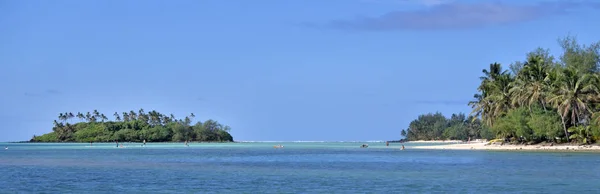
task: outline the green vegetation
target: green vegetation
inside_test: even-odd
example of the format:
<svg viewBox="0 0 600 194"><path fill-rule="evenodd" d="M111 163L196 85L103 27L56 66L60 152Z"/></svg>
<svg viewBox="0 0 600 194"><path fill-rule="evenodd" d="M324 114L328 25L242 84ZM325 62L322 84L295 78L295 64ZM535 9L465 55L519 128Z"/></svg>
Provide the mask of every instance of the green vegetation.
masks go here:
<svg viewBox="0 0 600 194"><path fill-rule="evenodd" d="M179 141L209 141L214 142L233 141L232 137L229 133L230 127L219 123L213 120L209 120L191 125L192 120L195 116L193 113L183 119L176 119L173 114L165 115L153 110L147 113L141 108L138 112L132 111L121 113L123 114L114 113L115 120L110 122L105 115L95 110L91 113L59 113L58 120L54 120L53 132L48 133L40 136L35 136L29 141L34 142L101 142L124 141L139 142L143 141L154 142ZM72 124L68 122L75 118L79 119L79 122Z"/></svg>
<svg viewBox="0 0 600 194"><path fill-rule="evenodd" d="M448 139L457 140L464 140L481 138L481 136L486 134L480 121L480 120L471 116L467 117L462 113L454 114L449 118L444 117L441 113L439 113L421 115L415 120L410 123L408 130L402 130L401 135L405 136L407 140L411 141L418 140L444 140Z"/></svg>
<svg viewBox="0 0 600 194"><path fill-rule="evenodd" d="M480 78L481 82L474 100L468 103L474 110L466 120L462 114L454 115L449 120L439 113L422 115L410 123L409 129L401 132L409 140L485 138L490 139L497 138L519 143L536 143L545 142L589 144L600 141L600 42L589 45L580 45L575 38L570 36L559 40L563 52L557 61L546 49L539 48L527 54L526 61L513 63L509 66L510 70L504 70L500 64L496 63L490 64L489 68L482 71L484 75Z"/></svg>

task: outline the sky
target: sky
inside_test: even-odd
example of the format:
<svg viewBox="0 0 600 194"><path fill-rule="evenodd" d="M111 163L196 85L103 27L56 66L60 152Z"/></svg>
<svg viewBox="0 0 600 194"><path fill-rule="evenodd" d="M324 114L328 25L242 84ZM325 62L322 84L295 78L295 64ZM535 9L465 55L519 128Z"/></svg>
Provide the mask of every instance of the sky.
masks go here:
<svg viewBox="0 0 600 194"><path fill-rule="evenodd" d="M213 119L232 127L231 133L236 141L340 141L395 140L400 138L400 131L420 114L437 111L447 115L460 112L470 114L471 108L467 104L476 91L482 70L494 62L502 63L507 68L511 62L525 60L525 54L539 47L547 48L557 56L561 51L557 39L569 35L576 36L581 43L589 44L600 40L600 3L592 1L426 0L201 0L86 0L30 1L0 0L0 131L0 141L20 141L52 131L53 122L61 112L87 112L95 109L107 115L132 110L153 110L181 117L194 113L197 120Z"/></svg>

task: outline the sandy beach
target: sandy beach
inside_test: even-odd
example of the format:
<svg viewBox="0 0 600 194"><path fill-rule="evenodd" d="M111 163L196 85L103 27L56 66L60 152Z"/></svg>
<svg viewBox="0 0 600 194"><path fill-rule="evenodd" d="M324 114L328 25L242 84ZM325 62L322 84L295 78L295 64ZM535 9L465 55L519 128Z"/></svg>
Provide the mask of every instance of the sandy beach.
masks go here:
<svg viewBox="0 0 600 194"><path fill-rule="evenodd" d="M415 149L434 149L438 150L442 149L453 150L490 150L523 151L585 151L589 151L600 152L600 146L596 145L586 145L582 146L572 145L552 145L554 146L545 145L490 145L486 142L482 143L466 143L454 144L442 145L420 146L415 146L410 148Z"/></svg>
<svg viewBox="0 0 600 194"><path fill-rule="evenodd" d="M461 143L464 141L458 140L418 140L416 141L410 141L408 142L421 143Z"/></svg>

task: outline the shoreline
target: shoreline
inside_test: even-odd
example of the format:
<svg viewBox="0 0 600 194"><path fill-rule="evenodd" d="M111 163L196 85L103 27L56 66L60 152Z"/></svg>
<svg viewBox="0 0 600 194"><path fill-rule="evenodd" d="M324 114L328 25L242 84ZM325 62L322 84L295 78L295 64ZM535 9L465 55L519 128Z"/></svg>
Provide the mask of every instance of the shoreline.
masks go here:
<svg viewBox="0 0 600 194"><path fill-rule="evenodd" d="M33 142L25 141L23 142L0 142L1 143L15 143L22 144L35 143L42 144L47 143L60 144L64 143L65 144L76 144L74 143L83 144L88 144L91 142ZM231 141L188 141L188 143L239 143L241 142ZM185 143L185 141L178 142L174 141L171 141L167 142L146 142L147 144L154 143L152 144L169 143ZM99 143L102 144L113 144L116 142L92 142L95 144ZM141 144L144 142L119 142L119 144L124 143L130 144L134 144L138 143Z"/></svg>
<svg viewBox="0 0 600 194"><path fill-rule="evenodd" d="M414 141L407 141L404 143L462 143L465 141L459 140L418 140Z"/></svg>
<svg viewBox="0 0 600 194"><path fill-rule="evenodd" d="M496 145L492 144L488 145L488 141L483 143L469 143L453 144L443 145L421 146L415 146L411 147L412 149L435 150L473 150L496 151L564 151L596 152L600 152L600 145L555 145L551 146L545 145Z"/></svg>

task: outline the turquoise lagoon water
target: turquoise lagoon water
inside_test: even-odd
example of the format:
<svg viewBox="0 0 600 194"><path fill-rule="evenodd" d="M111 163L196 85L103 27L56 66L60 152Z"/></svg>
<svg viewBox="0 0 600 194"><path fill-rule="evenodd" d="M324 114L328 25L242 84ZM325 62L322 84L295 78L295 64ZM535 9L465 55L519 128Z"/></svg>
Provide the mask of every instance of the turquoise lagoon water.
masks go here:
<svg viewBox="0 0 600 194"><path fill-rule="evenodd" d="M419 150L410 148L423 143L405 143L407 150L401 151L398 144L392 144L387 148L384 143L369 142L369 148L360 148L361 142L297 142L250 143L192 143L187 148L181 143L151 143L144 147L140 144L125 143L125 148L116 148L114 143L81 144L75 143L54 144L32 143L0 143L0 193L196 193L600 193L600 153L579 153L463 151L453 150ZM276 144L284 145L284 149L273 149ZM4 150L5 145L10 149Z"/></svg>

